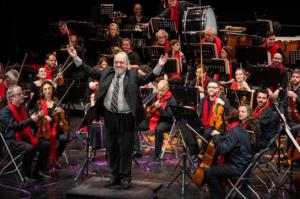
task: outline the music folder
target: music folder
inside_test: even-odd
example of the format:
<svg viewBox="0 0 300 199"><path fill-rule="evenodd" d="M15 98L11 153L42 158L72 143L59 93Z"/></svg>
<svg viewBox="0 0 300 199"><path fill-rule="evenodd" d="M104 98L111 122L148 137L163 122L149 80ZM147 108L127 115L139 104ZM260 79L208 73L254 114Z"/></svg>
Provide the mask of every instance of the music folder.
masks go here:
<svg viewBox="0 0 300 199"><path fill-rule="evenodd" d="M237 108L242 104L247 104L251 106L251 107L255 107L256 105L256 101L254 99L255 93L253 92L237 90L228 89L227 92L227 98L230 102L230 105L236 108Z"/></svg>

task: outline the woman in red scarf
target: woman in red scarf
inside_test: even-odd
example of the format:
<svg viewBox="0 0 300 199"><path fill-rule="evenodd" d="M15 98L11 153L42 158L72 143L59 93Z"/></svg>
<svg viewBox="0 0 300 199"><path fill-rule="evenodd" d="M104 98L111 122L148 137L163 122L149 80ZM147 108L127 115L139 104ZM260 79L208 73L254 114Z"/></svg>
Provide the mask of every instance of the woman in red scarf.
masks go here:
<svg viewBox="0 0 300 199"><path fill-rule="evenodd" d="M233 83L231 85L230 89L233 90L238 90L247 91L251 92L251 88L250 87L246 81L246 77L247 78L245 70L242 68L238 68L235 72L235 79Z"/></svg>
<svg viewBox="0 0 300 199"><path fill-rule="evenodd" d="M170 43L168 51L168 57L170 58L174 58L176 59L178 64L177 73L173 73L172 76L172 78L180 78L181 74L182 76L183 69L183 65L186 64L186 60L184 54L181 52L180 47L181 49L180 42L177 40L171 40Z"/></svg>
<svg viewBox="0 0 300 199"><path fill-rule="evenodd" d="M40 108L41 114L43 115L44 119L44 126L39 127L37 134L39 136L44 139L49 139L51 146L50 161L51 165L57 167L55 168L60 168L60 166L58 162L58 157L61 156L66 146L67 142L67 137L64 133L64 131L61 127L60 125L60 121L54 121L54 117L53 116L54 114L59 112L63 112L63 110L59 107L56 108L56 104L53 98L55 98L53 96L54 88L51 82L47 81L45 81L41 86L41 94L42 98L38 101L38 104ZM45 136L45 131L49 135Z"/></svg>

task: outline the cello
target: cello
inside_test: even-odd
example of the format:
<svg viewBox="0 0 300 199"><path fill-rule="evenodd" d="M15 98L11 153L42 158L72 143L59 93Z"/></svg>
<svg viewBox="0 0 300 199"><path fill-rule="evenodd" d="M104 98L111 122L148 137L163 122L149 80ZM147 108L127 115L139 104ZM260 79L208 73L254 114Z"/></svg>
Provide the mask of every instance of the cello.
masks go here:
<svg viewBox="0 0 300 199"><path fill-rule="evenodd" d="M201 186L203 182L204 176L204 170L212 165L214 161L216 153L216 148L215 148L213 139L211 139L208 144L202 161L199 164L192 177L193 182L198 186ZM224 123L223 119L224 107L224 106L216 102L213 106L213 109L212 109L214 113L210 121L210 127L214 129L219 131Z"/></svg>

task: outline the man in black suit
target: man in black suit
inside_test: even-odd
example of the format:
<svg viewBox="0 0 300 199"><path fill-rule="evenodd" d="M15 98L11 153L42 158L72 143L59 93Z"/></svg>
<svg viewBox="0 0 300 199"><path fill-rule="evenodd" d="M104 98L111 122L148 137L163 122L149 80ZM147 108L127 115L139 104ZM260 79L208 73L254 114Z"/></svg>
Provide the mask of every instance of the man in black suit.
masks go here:
<svg viewBox="0 0 300 199"><path fill-rule="evenodd" d="M145 112L143 106L139 88L142 85L155 80L155 79L160 73L167 59L167 55L160 58L158 64L154 69L153 72L145 76L139 76L137 70L128 70L129 63L127 54L124 52L120 52L115 55L113 67L108 67L101 71L97 71L85 64L77 55L76 50L72 47L68 45L68 52L73 59L76 65L88 74L95 79L99 79L99 88L97 94L95 108L95 116L99 120L100 115L104 116L105 128L105 132L107 140L107 144L109 159L109 163L112 175L110 179L106 182L106 186L111 186L121 183L122 188L126 189L129 187L131 180L131 167L135 127L139 125L139 123L145 119Z"/></svg>

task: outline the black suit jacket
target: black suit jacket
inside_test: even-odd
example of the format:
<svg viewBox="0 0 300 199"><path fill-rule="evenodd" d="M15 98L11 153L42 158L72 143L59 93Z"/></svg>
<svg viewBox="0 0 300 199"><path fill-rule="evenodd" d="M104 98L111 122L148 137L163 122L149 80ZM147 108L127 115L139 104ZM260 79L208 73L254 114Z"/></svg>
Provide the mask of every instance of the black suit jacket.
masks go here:
<svg viewBox="0 0 300 199"><path fill-rule="evenodd" d="M145 76L139 76L137 70L127 70L125 75L124 82L124 92L125 98L134 117L136 125L137 125L146 118L145 115L145 111L142 102L142 98L140 92L140 86L148 83L155 80L156 76L155 74L151 73ZM100 119L100 115L101 117L105 108L103 104L106 94L113 79L115 75L115 72L112 66L108 67L101 71L97 71L97 70L83 63L80 68L87 73L94 79L99 79L99 88L96 97L95 111L95 115L96 119Z"/></svg>

